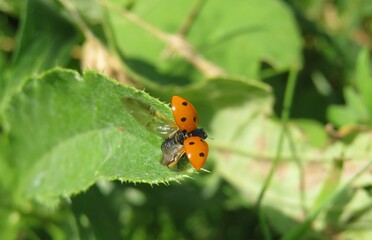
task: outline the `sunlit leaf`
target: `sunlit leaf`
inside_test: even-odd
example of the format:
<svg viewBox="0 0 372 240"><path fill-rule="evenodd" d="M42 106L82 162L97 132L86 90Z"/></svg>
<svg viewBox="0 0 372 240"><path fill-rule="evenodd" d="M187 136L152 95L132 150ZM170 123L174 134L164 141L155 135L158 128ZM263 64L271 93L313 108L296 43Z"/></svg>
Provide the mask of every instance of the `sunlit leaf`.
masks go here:
<svg viewBox="0 0 372 240"><path fill-rule="evenodd" d="M163 104L144 93L133 88L126 87L94 72L88 72L82 76L75 72L64 70L56 70L45 74L39 78L29 81L20 92L14 96L7 110L7 114L10 125L9 133L10 145L10 160L18 170L18 181L17 190L19 198L33 198L46 203L53 203L60 196L68 196L78 193L93 184L98 178L135 182L143 182L151 184L164 183L185 178L188 171L193 171L190 167L171 170L160 164L162 153L160 149L162 138L155 133L149 131L130 114L121 101L123 97L129 97L150 105L154 109L168 116L170 109ZM147 118L157 117L147 114Z"/></svg>

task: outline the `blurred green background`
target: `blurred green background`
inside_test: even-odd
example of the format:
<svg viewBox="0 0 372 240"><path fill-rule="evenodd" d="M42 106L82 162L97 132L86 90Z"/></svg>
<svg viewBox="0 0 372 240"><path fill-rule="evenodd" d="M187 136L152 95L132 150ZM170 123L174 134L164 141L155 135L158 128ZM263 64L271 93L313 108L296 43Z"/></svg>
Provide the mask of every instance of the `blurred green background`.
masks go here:
<svg viewBox="0 0 372 240"><path fill-rule="evenodd" d="M176 1L168 0L0 0L0 239L372 239L372 175L372 85L371 66L372 30L372 0L327 0L237 0L233 1L213 0ZM194 172L184 158L174 171L159 164L161 137L145 128L159 112L170 118L170 109L156 99L169 104L172 95L184 96L199 110L200 126L208 131L209 157L204 167L207 171ZM120 100L123 96L133 98L138 104L127 110Z"/></svg>

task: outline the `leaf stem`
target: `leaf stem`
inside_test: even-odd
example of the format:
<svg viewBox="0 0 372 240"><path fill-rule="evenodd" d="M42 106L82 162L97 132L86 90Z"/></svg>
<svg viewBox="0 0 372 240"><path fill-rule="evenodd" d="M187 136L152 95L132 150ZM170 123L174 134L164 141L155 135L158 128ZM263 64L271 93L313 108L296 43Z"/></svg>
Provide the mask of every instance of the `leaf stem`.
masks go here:
<svg viewBox="0 0 372 240"><path fill-rule="evenodd" d="M208 78L214 78L220 76L225 75L225 71L221 68L215 64L206 59L193 48L192 46L185 38L178 34L169 34L162 31L142 19L133 13L125 9L121 8L116 5L111 3L106 0L99 0L102 4L116 11L120 10L123 15L129 20L138 26L141 27L150 33L163 42L169 45L171 49L178 53L180 56L190 63L204 75Z"/></svg>
<svg viewBox="0 0 372 240"><path fill-rule="evenodd" d="M271 168L268 176L259 194L256 204L258 211L258 215L265 239L271 239L271 235L268 228L264 217L263 216L264 214L261 207L264 196L272 181L275 172L279 164L281 159L282 149L285 137L288 130L288 121L290 113L294 91L296 84L297 76L298 72L297 68L292 68L289 74L285 94L282 113L281 116L282 125L282 129L279 136L279 140L277 149L275 157Z"/></svg>
<svg viewBox="0 0 372 240"><path fill-rule="evenodd" d="M86 38L90 37L94 35L79 14L77 8L76 10L76 6L68 0L59 0L59 1L68 12L83 34Z"/></svg>
<svg viewBox="0 0 372 240"><path fill-rule="evenodd" d="M276 155L274 159L273 164L270 170L269 174L259 195L256 205L260 206L265 193L265 192L271 183L273 175L281 159L281 152L285 134L287 132L288 126L287 127L288 122L292 99L297 77L297 70L291 70L288 79L288 83L286 89L283 108L281 116L281 119L283 127L279 137L279 141L277 150Z"/></svg>
<svg viewBox="0 0 372 240"><path fill-rule="evenodd" d="M302 210L303 215L306 216L308 211L305 204L306 195L305 186L305 174L303 160L305 159L301 158L303 159L300 158L296 148L296 145L293 138L291 131L288 131L287 134L288 134L289 146L291 150L292 154L296 164L298 165L299 173L299 181L300 199L300 203Z"/></svg>
<svg viewBox="0 0 372 240"><path fill-rule="evenodd" d="M194 5L189 14L185 20L182 24L178 32L179 35L186 36L190 29L191 29L192 25L197 18L201 11L204 5L207 0L198 0Z"/></svg>

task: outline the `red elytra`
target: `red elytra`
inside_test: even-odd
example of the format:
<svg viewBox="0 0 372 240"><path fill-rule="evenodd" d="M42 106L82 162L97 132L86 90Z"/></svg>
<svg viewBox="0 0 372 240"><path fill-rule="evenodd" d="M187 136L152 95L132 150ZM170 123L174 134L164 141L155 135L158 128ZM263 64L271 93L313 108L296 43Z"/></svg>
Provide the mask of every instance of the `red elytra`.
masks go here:
<svg viewBox="0 0 372 240"><path fill-rule="evenodd" d="M185 99L181 97L177 96L173 96L172 99L172 104L171 102L173 116L178 127L181 131L185 129L188 133L196 129L198 125L198 115L196 110L192 104Z"/></svg>
<svg viewBox="0 0 372 240"><path fill-rule="evenodd" d="M193 136L186 139L185 138L184 145L185 151L190 163L191 163L196 170L200 170L204 164L208 156L208 149L209 151L208 145L202 138L194 136Z"/></svg>

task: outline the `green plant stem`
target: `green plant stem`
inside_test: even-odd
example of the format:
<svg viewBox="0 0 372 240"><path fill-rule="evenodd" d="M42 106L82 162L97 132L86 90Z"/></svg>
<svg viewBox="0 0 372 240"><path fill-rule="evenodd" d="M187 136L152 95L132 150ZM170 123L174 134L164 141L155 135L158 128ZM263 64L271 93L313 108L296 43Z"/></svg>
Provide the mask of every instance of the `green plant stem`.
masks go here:
<svg viewBox="0 0 372 240"><path fill-rule="evenodd" d="M300 201L303 215L306 216L308 211L305 204L306 195L305 188L305 182L304 167L302 163L301 159L297 151L295 142L294 141L292 133L289 131L286 133L288 134L289 146L296 164L298 165L299 173L299 179L300 197Z"/></svg>
<svg viewBox="0 0 372 240"><path fill-rule="evenodd" d="M130 21L147 31L163 42L167 44L178 54L187 61L193 65L204 75L208 78L211 79L216 77L225 75L225 70L221 68L217 65L211 62L198 53L188 41L181 37L177 34L169 34L162 31L157 28L149 23L145 21L133 13L125 9L118 7L110 2L106 0L100 0L101 4L102 4L114 10L119 12Z"/></svg>
<svg viewBox="0 0 372 240"><path fill-rule="evenodd" d="M190 29L191 29L192 25L195 21L200 13L203 7L207 0L199 0L195 2L195 3L189 14L183 23L178 31L178 34L184 36L186 36Z"/></svg>
<svg viewBox="0 0 372 240"><path fill-rule="evenodd" d="M261 209L261 205L265 194L271 183L275 172L280 162L281 158L282 149L286 133L288 130L288 122L294 91L296 84L298 70L294 68L290 71L289 75L286 88L285 95L281 117L282 125L283 126L280 134L279 139L277 150L273 163L268 176L265 182L257 200L256 205L258 212L260 224L264 232L263 232L265 239L271 239L271 235L268 230L266 222Z"/></svg>
<svg viewBox="0 0 372 240"><path fill-rule="evenodd" d="M107 8L101 6L101 9L104 21L102 24L103 29L105 36L107 40L107 45L109 50L114 53L117 54L117 48L118 44L116 44L115 38L113 33L112 24L109 24L110 22L109 12Z"/></svg>
<svg viewBox="0 0 372 240"><path fill-rule="evenodd" d="M260 193L257 201L256 206L260 206L265 193L270 184L271 184L272 178L277 167L280 162L281 158L281 152L284 140L284 137L287 131L288 126L287 126L291 107L294 90L296 84L297 74L297 70L291 70L289 75L288 82L286 89L283 108L281 118L283 127L279 137L279 141L277 150L276 155L274 159L273 164L271 168L268 176Z"/></svg>
<svg viewBox="0 0 372 240"><path fill-rule="evenodd" d="M59 1L68 12L73 20L82 32L86 38L94 35L81 17L75 5L68 0L59 0Z"/></svg>

